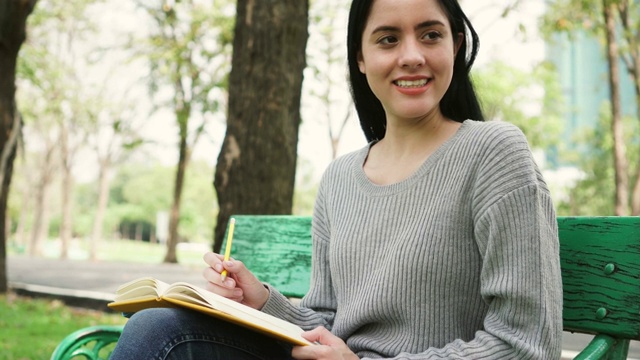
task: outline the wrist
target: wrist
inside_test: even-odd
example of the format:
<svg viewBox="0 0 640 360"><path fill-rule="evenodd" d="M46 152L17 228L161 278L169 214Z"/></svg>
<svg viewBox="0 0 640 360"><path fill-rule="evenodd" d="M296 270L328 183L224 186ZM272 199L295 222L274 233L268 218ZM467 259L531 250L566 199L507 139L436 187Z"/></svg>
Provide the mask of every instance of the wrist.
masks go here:
<svg viewBox="0 0 640 360"><path fill-rule="evenodd" d="M263 310L262 309L266 304L270 297L270 290L268 286L264 284L263 283L262 289L259 293L257 297L257 300L255 308L259 310Z"/></svg>

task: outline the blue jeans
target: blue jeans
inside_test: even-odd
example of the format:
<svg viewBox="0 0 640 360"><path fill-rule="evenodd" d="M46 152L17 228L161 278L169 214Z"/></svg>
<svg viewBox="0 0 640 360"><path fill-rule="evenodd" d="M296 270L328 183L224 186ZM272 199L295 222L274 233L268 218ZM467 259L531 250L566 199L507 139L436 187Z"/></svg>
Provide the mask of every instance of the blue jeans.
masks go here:
<svg viewBox="0 0 640 360"><path fill-rule="evenodd" d="M115 360L131 359L140 360L155 359L159 360L172 359L206 359L261 360L291 359L291 345L279 341L236 325L196 312L185 309L163 308L152 308L135 313L128 321L110 359Z"/></svg>

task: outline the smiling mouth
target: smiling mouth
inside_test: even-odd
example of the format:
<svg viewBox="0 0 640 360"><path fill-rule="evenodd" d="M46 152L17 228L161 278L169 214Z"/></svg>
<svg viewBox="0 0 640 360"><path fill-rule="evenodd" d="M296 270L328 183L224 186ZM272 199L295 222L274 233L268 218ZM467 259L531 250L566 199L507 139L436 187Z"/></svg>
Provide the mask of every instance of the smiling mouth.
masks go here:
<svg viewBox="0 0 640 360"><path fill-rule="evenodd" d="M427 79L421 79L419 80L397 80L393 82L396 85L403 88L416 88L424 86L431 80Z"/></svg>

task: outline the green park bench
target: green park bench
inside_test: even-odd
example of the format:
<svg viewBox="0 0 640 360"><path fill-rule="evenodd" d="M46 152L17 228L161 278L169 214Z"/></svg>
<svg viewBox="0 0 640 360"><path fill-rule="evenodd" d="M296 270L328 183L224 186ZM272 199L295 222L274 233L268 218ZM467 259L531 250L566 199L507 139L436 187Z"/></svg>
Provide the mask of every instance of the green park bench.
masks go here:
<svg viewBox="0 0 640 360"><path fill-rule="evenodd" d="M562 275L564 292L563 326L565 331L594 335L593 340L573 359L590 360L602 359L612 360L627 359L630 340L640 340L640 217L558 217ZM241 260L263 281L269 283L291 298L300 298L308 291L311 265L311 217L301 216L248 216L236 216L232 256ZM109 345L116 342L122 330L121 326L97 326L79 330L69 335L58 346L50 359L59 360L77 358L97 359L108 358L109 353L98 355Z"/></svg>

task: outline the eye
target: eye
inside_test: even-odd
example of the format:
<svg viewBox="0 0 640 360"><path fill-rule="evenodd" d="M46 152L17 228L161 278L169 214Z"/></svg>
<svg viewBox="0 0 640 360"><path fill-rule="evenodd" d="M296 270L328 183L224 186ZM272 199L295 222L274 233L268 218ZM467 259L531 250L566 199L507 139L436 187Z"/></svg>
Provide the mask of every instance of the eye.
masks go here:
<svg viewBox="0 0 640 360"><path fill-rule="evenodd" d="M441 33L437 31L428 31L421 37L426 40L433 41L441 39L443 37Z"/></svg>
<svg viewBox="0 0 640 360"><path fill-rule="evenodd" d="M398 42L398 40L395 36L389 35L385 36L384 36L378 39L377 43L383 45L392 45Z"/></svg>

